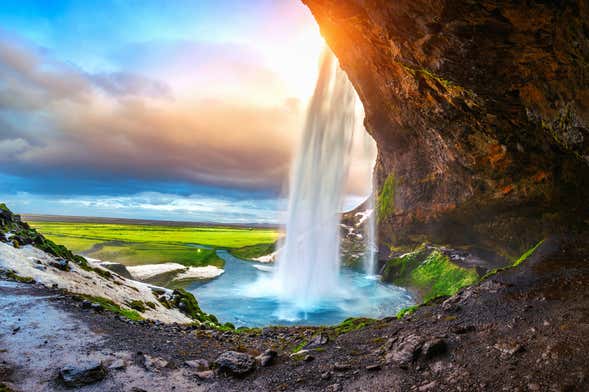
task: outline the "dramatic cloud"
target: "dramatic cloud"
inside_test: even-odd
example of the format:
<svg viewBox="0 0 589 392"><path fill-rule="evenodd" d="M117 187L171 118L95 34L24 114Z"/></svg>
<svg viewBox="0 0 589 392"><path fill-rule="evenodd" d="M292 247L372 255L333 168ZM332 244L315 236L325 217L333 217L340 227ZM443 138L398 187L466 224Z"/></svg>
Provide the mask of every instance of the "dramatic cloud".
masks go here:
<svg viewBox="0 0 589 392"><path fill-rule="evenodd" d="M53 59L40 51L4 41L0 38L0 120L13 124L22 119L20 137L15 138L14 131L0 132L0 161L6 169L16 172L37 168L41 172L74 167L80 172L101 172L116 176L189 181L245 187L280 187L287 171L293 144L300 128L301 110L295 100L286 98L269 106L257 102L254 95L250 101L233 97L230 89L239 91L230 78L226 86L216 83L223 93L218 95L190 93L191 89L197 90L202 74L182 90L173 91L166 83L140 74L116 72L90 75ZM272 85L273 73L249 64L242 81L261 87ZM225 66L221 69L231 76L228 68L239 66L226 60L232 56L220 49L215 60L212 50L205 62L212 76L217 75L214 65L216 61ZM179 84L183 79L170 76L171 84ZM176 59L172 68L188 66ZM43 117L42 124L31 122L34 117ZM33 128L40 125L45 128L37 134ZM187 45L180 45L178 50L185 51ZM192 57L188 56L183 58L190 63ZM178 72L183 77L187 72ZM158 72L165 72L160 66Z"/></svg>

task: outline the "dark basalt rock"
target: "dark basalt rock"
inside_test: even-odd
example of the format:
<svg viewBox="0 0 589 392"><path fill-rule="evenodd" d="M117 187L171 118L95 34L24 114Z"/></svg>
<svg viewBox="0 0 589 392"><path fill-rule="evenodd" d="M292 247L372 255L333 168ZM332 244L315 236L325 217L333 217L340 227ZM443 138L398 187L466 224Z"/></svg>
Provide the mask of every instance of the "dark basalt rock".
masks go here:
<svg viewBox="0 0 589 392"><path fill-rule="evenodd" d="M329 338L327 334L325 333L319 333L311 339L311 341L302 348L306 350L314 349L318 348L328 343L329 342Z"/></svg>
<svg viewBox="0 0 589 392"><path fill-rule="evenodd" d="M269 349L257 357L256 356L256 360L260 363L260 366L265 367L272 365L274 361L278 354L276 351Z"/></svg>
<svg viewBox="0 0 589 392"><path fill-rule="evenodd" d="M526 2L401 0L397 1L303 0L318 21L321 31L360 95L366 114L365 126L377 143L379 152L375 169L377 188L380 256L387 258L390 244L413 246L422 242L443 243L455 248L464 245L476 245L511 257L518 256L535 243L551 234L572 232L586 227L589 214L589 109L589 3L585 0L562 2Z"/></svg>
<svg viewBox="0 0 589 392"><path fill-rule="evenodd" d="M214 363L217 368L219 373L239 377L244 376L253 371L255 367L255 361L253 357L244 353L233 351L226 351L217 358Z"/></svg>
<svg viewBox="0 0 589 392"><path fill-rule="evenodd" d="M406 368L410 364L417 359L420 354L423 343L423 339L416 335L408 335L408 336L401 338L395 343L391 352L387 354L386 358L387 362L395 364L402 368Z"/></svg>
<svg viewBox="0 0 589 392"><path fill-rule="evenodd" d="M423 345L422 350L421 350L426 359L430 359L443 354L447 352L448 348L447 344L445 340L441 338L437 338L426 341Z"/></svg>
<svg viewBox="0 0 589 392"><path fill-rule="evenodd" d="M83 363L79 363L75 365L69 365L62 368L59 372L59 381L65 386L69 388L76 388L95 383L104 379L107 374L107 369L99 362L93 361Z"/></svg>
<svg viewBox="0 0 589 392"><path fill-rule="evenodd" d="M51 262L48 264L60 270L65 271L69 271L70 269L68 260L64 259L58 259L56 260Z"/></svg>

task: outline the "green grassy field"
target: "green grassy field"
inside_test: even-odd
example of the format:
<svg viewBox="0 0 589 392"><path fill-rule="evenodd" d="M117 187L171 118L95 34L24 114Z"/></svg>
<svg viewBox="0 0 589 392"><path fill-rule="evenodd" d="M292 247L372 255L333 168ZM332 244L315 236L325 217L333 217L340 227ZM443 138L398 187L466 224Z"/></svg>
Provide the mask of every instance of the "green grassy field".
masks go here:
<svg viewBox="0 0 589 392"><path fill-rule="evenodd" d="M189 266L217 265L222 266L223 262L215 253L215 249L226 249L233 250L255 245L268 246L278 239L278 231L271 229L253 229L229 227L182 227L150 225L54 222L30 222L31 226L50 239L59 244L63 244L74 252L92 258L117 262L127 265L135 265L174 262ZM213 248L209 249L199 248L198 245Z"/></svg>

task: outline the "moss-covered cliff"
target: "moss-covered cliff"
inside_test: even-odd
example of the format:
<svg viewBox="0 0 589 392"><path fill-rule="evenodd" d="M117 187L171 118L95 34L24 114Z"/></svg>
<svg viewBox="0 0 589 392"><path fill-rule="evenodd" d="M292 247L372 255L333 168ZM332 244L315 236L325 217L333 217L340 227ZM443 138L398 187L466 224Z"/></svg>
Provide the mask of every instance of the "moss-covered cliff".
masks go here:
<svg viewBox="0 0 589 392"><path fill-rule="evenodd" d="M589 1L547 2L388 0L304 0L319 23L322 33L352 80L364 104L367 128L378 144L379 152L376 169L376 178L380 189L379 230L382 257L390 245L415 244L428 241L456 246L473 244L498 250L508 257L517 256L546 235L585 228L588 219L589 181Z"/></svg>

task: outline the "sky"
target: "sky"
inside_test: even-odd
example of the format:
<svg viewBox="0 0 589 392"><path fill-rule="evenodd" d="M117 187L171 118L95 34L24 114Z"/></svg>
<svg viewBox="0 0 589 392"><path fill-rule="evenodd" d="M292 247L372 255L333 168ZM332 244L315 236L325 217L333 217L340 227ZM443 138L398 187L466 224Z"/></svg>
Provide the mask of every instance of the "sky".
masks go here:
<svg viewBox="0 0 589 392"><path fill-rule="evenodd" d="M320 54L324 44L317 26L308 9L298 1L276 0L178 0L172 1L136 0L4 0L0 9L0 199L16 212L154 219L225 222L275 222L281 220L289 168L304 122L306 106L314 88ZM365 180L370 174L371 162L358 152L348 186L350 207L366 194Z"/></svg>

